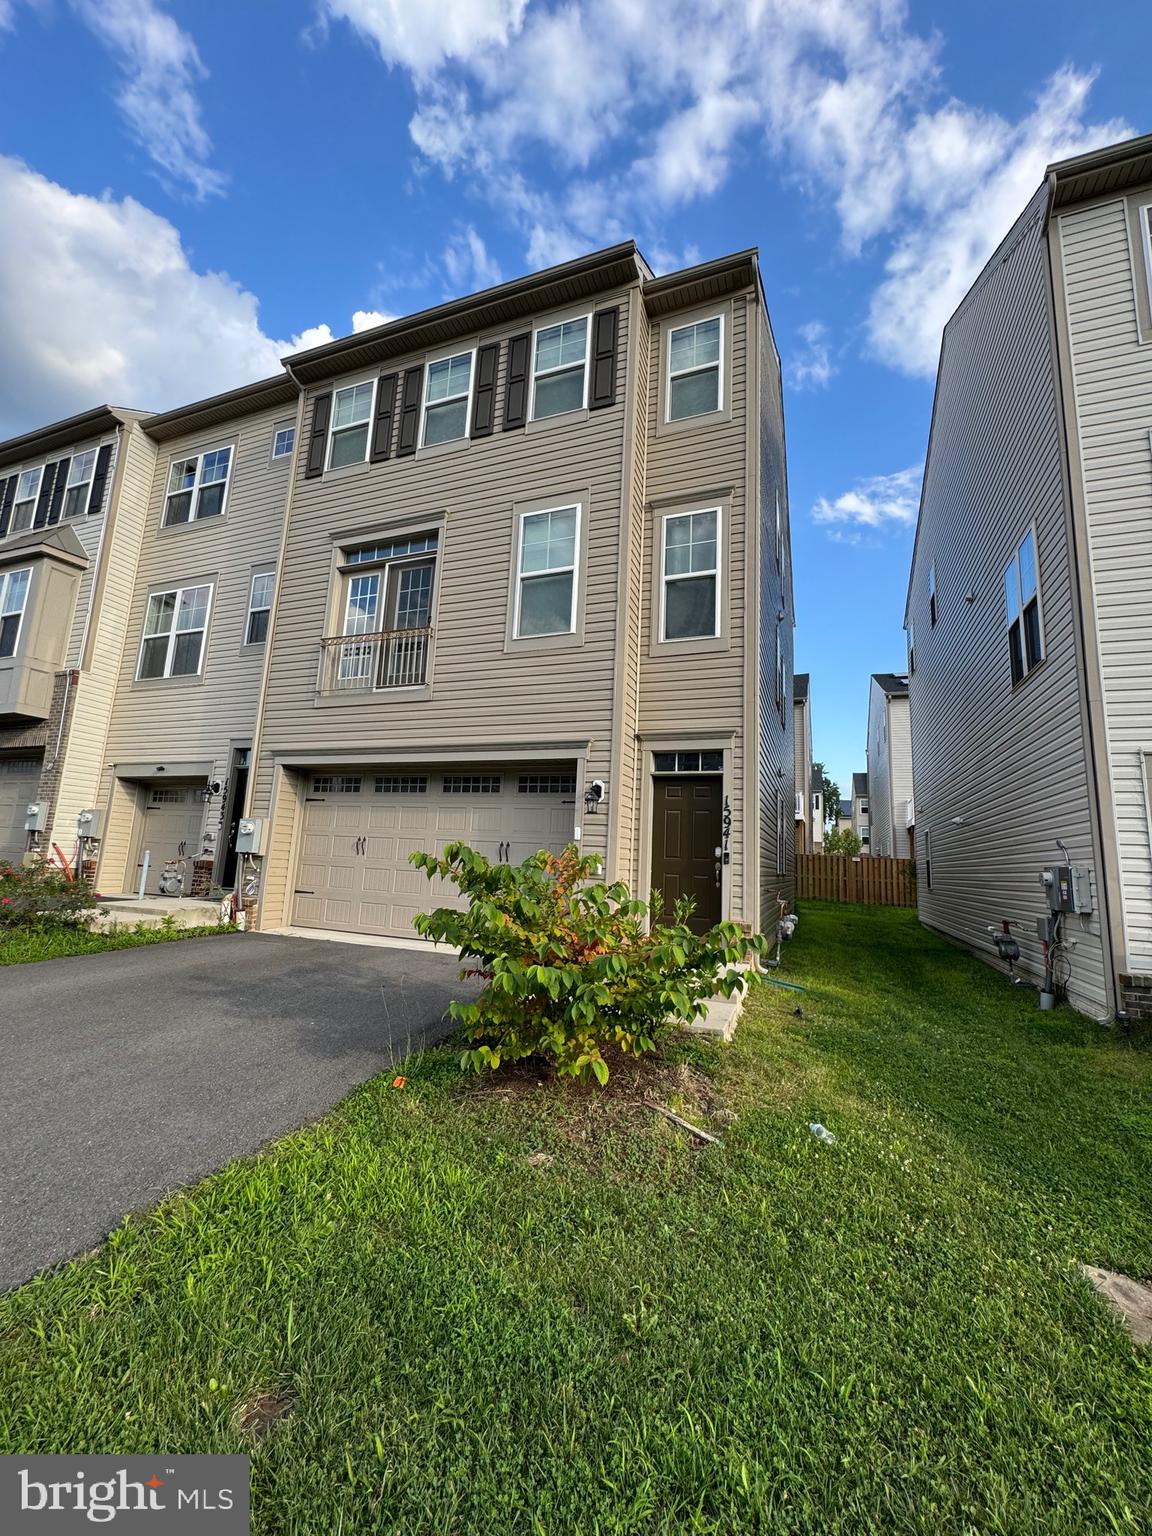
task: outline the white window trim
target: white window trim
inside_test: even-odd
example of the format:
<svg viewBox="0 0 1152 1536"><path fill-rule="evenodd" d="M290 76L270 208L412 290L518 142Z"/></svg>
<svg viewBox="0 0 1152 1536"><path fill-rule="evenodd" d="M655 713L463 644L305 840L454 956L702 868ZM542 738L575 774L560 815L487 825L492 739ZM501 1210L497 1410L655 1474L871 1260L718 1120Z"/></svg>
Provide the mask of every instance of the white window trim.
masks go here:
<svg viewBox="0 0 1152 1536"><path fill-rule="evenodd" d="M202 520L212 522L222 519L227 513L238 445L231 440L212 444L194 452L187 452L172 456L167 462L161 525L164 529L189 527ZM198 513L200 494L204 486L203 469L206 456L229 449L228 467L223 484L220 512L204 520ZM171 490L171 475L173 466L194 457L197 462L195 482L191 489L192 497L189 519L181 522L168 522L168 505L173 496L185 493ZM217 485L220 481L210 481L208 485Z"/></svg>
<svg viewBox="0 0 1152 1536"><path fill-rule="evenodd" d="M215 593L215 580L190 581L176 588L160 587L148 592L145 604L135 681L147 683L170 682L203 675L204 664ZM209 589L197 668L194 673L184 673L173 675L170 670L177 634L189 633L189 631L177 631L176 622L181 596L185 591L205 586ZM160 636L148 636L146 632L147 618L152 598L175 592L176 600L173 611L173 625L167 636L168 642L163 673L157 677L145 678L141 674L144 646L148 639L156 639Z"/></svg>
<svg viewBox="0 0 1152 1536"><path fill-rule="evenodd" d="M669 326L666 350L667 356L665 383L665 423L671 423L692 420L723 411L725 382L724 371L725 341L724 312L719 311L714 314L707 314L681 324ZM695 412L683 417L671 416L672 392L672 378L701 371L712 364L677 370L672 369L672 340L677 331L707 323L714 319L719 321L719 334L717 368L717 401L715 406L707 411ZM777 524L779 527L779 508L777 499Z"/></svg>
<svg viewBox="0 0 1152 1536"><path fill-rule="evenodd" d="M332 466L332 454L335 437L351 428L335 428L336 400L339 394L370 383L371 389L364 454L360 462L367 462L370 455L376 412L379 375L374 374L348 381L333 388L331 398L328 438L325 454L325 472L354 467L357 460L348 465Z"/></svg>
<svg viewBox="0 0 1152 1536"><path fill-rule="evenodd" d="M578 613L578 596L583 507L581 501L570 501L546 507L533 507L519 513L516 546L516 592L512 639L540 640L575 633ZM520 630L521 600L525 574L522 569L522 558L525 522L528 518L566 510L575 510L576 518L574 533L574 557L572 566L558 566L528 573L529 578L573 572L569 627L565 630L550 631L546 634L522 635Z"/></svg>
<svg viewBox="0 0 1152 1536"><path fill-rule="evenodd" d="M531 338L530 373L531 394L529 416L529 421L542 420L548 421L576 410L586 410L588 400L593 314L590 310L553 316L534 325ZM577 365L571 363L561 364L538 373L536 368L537 338L540 331L560 325L578 322L582 317L585 321L585 348L583 366L583 392L580 406L572 407L571 411L557 412L539 419L536 414L536 389L538 377L545 377L570 371Z"/></svg>
<svg viewBox="0 0 1152 1536"><path fill-rule="evenodd" d="M661 520L660 569L659 643L672 645L689 644L721 636L723 544L723 508L719 505L687 508L666 514ZM716 564L713 571L693 571L669 578L666 573L667 531L669 523L680 518L714 511L716 518ZM666 595L669 580L683 580L707 575L715 575L714 625L711 634L676 637L668 637L666 633Z"/></svg>
<svg viewBox="0 0 1152 1536"><path fill-rule="evenodd" d="M60 517L61 521L77 521L87 516L91 501L92 489L95 481L96 465L100 447L89 447L75 450L70 460L62 497ZM72 471L77 459L88 453L93 454L91 472L86 482L80 482L78 486L71 483ZM83 485L87 487L82 510L70 516L66 513L66 509L69 493Z"/></svg>
<svg viewBox="0 0 1152 1536"><path fill-rule="evenodd" d="M267 635L264 640L253 641L249 639L252 613L257 612L269 612L269 624L275 596L275 571L270 569L252 571L249 590L249 600L244 623L243 642L244 647L264 646L267 642ZM256 583L266 577L273 577L273 584L268 604L254 607L253 602Z"/></svg>
<svg viewBox="0 0 1152 1536"><path fill-rule="evenodd" d="M1016 689L1022 687L1047 659L1047 646L1045 628L1043 586L1036 523L1031 522L1023 535L1015 544L1011 555L1003 570L1001 582L1001 595L1005 602L1004 618L1005 624L1005 640L1009 639L1013 621L1009 616L1004 592L1008 571L1014 564L1016 569L1016 590L1019 607L1018 621L1021 629L1021 651L1025 669L1019 681L1011 681L1011 688ZM1032 542L1035 569L1037 614L1040 643L1040 656L1032 667L1027 667L1027 652L1024 625L1024 612L1026 605L1021 584L1019 559L1021 550L1030 537Z"/></svg>
<svg viewBox="0 0 1152 1536"><path fill-rule="evenodd" d="M38 465L22 466L15 471L17 486L14 496L8 533L9 537L28 531L32 526L31 521L26 528L16 529L17 508L30 501L33 509L32 514L33 519L43 481L43 475L47 462L42 462ZM34 471L37 475L36 487L31 498L19 496L19 482L23 475Z"/></svg>
<svg viewBox="0 0 1152 1536"><path fill-rule="evenodd" d="M477 353L478 349L475 345L469 348L450 349L427 358L424 367L418 452L433 451L453 442L470 441L473 397L475 386ZM430 404L435 407L459 400L459 395L450 396L434 402L429 402L428 391L431 369L435 364L468 355L469 361L469 381L465 399L465 428L460 437L446 440L442 443L426 444L425 435Z"/></svg>
<svg viewBox="0 0 1152 1536"><path fill-rule="evenodd" d="M295 439L296 425L295 420L274 425L272 443L271 460L275 463L292 457L295 450ZM278 451L276 446L279 436L285 432L292 432L292 442L290 447L282 451Z"/></svg>
<svg viewBox="0 0 1152 1536"><path fill-rule="evenodd" d="M1152 201L1138 205L1138 215L1144 259L1146 288L1150 310L1152 312Z"/></svg>
<svg viewBox="0 0 1152 1536"><path fill-rule="evenodd" d="M17 653L22 635L23 621L26 614L33 581L33 571L31 566L12 569L0 573L0 620L14 615L4 611L10 584L18 575L26 573L28 580L25 586L23 602L17 614L16 632L11 654L3 660L11 660Z"/></svg>

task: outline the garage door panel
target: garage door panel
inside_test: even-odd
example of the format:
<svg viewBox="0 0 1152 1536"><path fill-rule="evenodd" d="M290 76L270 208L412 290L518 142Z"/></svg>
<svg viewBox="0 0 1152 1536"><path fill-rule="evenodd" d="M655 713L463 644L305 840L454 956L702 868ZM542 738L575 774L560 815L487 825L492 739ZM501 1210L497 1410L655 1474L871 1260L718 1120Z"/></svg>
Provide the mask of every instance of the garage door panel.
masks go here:
<svg viewBox="0 0 1152 1536"><path fill-rule="evenodd" d="M424 777L427 791L376 791L377 771L356 766L339 774L361 779L365 787L361 793L311 797L305 801L293 918L297 924L373 934L413 937L415 916L440 906L459 909L466 904L454 885L410 867L409 854L419 851L439 852L448 841L465 841L495 861L506 848L505 856L516 862L543 847L559 851L572 837L574 802L572 796L518 794L516 770L466 769L462 776L503 779L501 793L443 791L444 774L429 769L411 770L411 778Z"/></svg>
<svg viewBox="0 0 1152 1536"><path fill-rule="evenodd" d="M0 759L0 859L7 863L20 860L27 846L25 822L28 805L37 799L40 779L41 761L38 757Z"/></svg>

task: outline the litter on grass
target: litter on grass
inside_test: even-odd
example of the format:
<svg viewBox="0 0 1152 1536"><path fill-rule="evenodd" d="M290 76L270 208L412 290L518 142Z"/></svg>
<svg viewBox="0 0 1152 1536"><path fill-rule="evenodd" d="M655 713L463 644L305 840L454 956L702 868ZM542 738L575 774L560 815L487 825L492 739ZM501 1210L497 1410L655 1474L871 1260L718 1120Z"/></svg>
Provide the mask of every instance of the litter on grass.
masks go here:
<svg viewBox="0 0 1152 1536"><path fill-rule="evenodd" d="M812 1135L823 1142L829 1145L835 1145L837 1141L836 1136L824 1126L819 1123L809 1123L808 1127Z"/></svg>

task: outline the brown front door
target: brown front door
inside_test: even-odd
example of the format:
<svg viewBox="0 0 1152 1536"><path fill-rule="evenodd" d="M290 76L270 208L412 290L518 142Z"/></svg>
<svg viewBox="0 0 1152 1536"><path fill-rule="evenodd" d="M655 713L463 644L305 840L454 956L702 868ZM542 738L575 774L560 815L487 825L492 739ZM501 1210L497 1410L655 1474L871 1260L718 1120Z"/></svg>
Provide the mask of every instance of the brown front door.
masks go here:
<svg viewBox="0 0 1152 1536"><path fill-rule="evenodd" d="M704 932L721 919L721 860L722 780L718 777L693 776L680 778L658 777L654 779L652 886L663 894L665 919L670 917L677 900L688 895L695 905L688 925L696 932Z"/></svg>

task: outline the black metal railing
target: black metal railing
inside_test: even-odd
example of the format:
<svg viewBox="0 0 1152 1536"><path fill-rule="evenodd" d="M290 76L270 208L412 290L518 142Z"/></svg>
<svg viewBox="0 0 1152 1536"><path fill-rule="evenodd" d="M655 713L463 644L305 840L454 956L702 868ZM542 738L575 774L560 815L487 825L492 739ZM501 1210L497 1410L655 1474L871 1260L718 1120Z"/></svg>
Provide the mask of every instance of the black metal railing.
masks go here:
<svg viewBox="0 0 1152 1536"><path fill-rule="evenodd" d="M426 682L433 632L431 628L408 628L362 634L325 637L321 641L318 692L326 695L421 686Z"/></svg>

